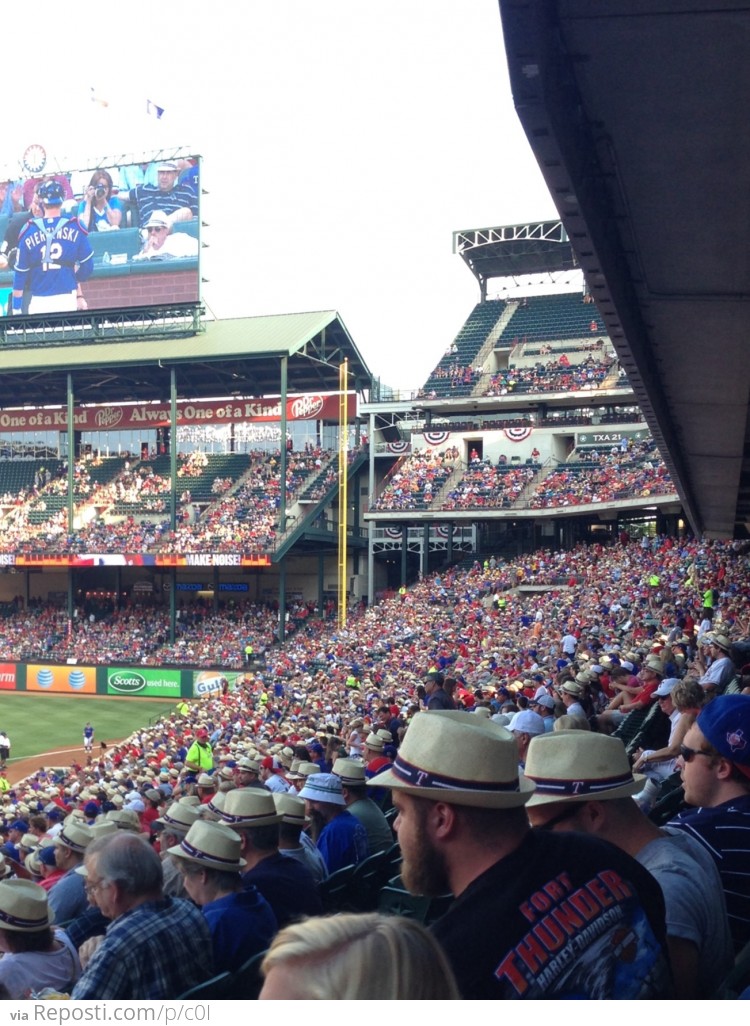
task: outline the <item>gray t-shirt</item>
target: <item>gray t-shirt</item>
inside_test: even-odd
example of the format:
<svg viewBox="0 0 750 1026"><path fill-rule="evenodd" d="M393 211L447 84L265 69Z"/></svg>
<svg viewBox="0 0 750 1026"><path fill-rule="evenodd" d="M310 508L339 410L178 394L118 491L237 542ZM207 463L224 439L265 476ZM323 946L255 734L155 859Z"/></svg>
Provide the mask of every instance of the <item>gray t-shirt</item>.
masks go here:
<svg viewBox="0 0 750 1026"><path fill-rule="evenodd" d="M722 884L716 866L708 852L697 842L684 833L663 831L663 836L647 845L635 857L654 877L661 886L665 901L667 935L691 941L697 945L700 957L700 997L709 997L733 964L733 952Z"/></svg>
<svg viewBox="0 0 750 1026"><path fill-rule="evenodd" d="M370 799L360 799L348 806L348 811L357 818L367 831L368 856L385 851L392 847L394 843L393 833L381 809Z"/></svg>

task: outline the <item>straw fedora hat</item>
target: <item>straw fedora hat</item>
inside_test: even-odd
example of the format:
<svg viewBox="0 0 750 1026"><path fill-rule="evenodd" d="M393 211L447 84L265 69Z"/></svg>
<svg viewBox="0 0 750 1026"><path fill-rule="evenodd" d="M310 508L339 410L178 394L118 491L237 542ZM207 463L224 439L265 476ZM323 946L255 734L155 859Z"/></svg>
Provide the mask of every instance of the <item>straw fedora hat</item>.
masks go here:
<svg viewBox="0 0 750 1026"><path fill-rule="evenodd" d="M381 751L384 749L385 743L382 737L375 733L370 733L365 740L365 746L371 750L376 751Z"/></svg>
<svg viewBox="0 0 750 1026"><path fill-rule="evenodd" d="M731 648L731 644L725 634L712 634L709 635L710 643L717 646L725 652L729 652Z"/></svg>
<svg viewBox="0 0 750 1026"><path fill-rule="evenodd" d="M226 826L198 819L190 828L181 844L167 849L168 853L175 858L187 861L204 867L230 872L238 872L248 864L240 855L242 842L240 836Z"/></svg>
<svg viewBox="0 0 750 1026"><path fill-rule="evenodd" d="M305 804L304 800L289 793L273 793L272 797L277 810L282 816L282 822L293 825L303 827L309 824L310 820L306 813Z"/></svg>
<svg viewBox="0 0 750 1026"><path fill-rule="evenodd" d="M103 817L89 826L94 840L107 835L116 833L118 829L116 823Z"/></svg>
<svg viewBox="0 0 750 1026"><path fill-rule="evenodd" d="M281 821L281 814L277 812L271 792L258 788L240 788L226 794L223 808L219 814L223 822L231 826L242 828L271 825Z"/></svg>
<svg viewBox="0 0 750 1026"><path fill-rule="evenodd" d="M365 783L365 768L364 763L353 759L343 758L337 758L334 763L332 770L333 774L339 777L342 783L356 785Z"/></svg>
<svg viewBox="0 0 750 1026"><path fill-rule="evenodd" d="M231 792L216 792L208 803L201 804L200 813L201 818L212 818L206 814L210 813L220 818L224 808L227 794Z"/></svg>
<svg viewBox="0 0 750 1026"><path fill-rule="evenodd" d="M528 805L533 806L563 801L581 802L614 799L631 796L641 790L647 778L641 774L633 774L625 748L621 740L611 736L579 730L571 730L543 735L532 739L526 756L525 775L536 784L536 790Z"/></svg>
<svg viewBox="0 0 750 1026"><path fill-rule="evenodd" d="M153 822L166 829L172 827L181 831L187 831L197 819L200 811L200 806L193 803L189 804L182 799L171 804L160 818L154 820Z"/></svg>
<svg viewBox="0 0 750 1026"><path fill-rule="evenodd" d="M108 819L120 830L125 830L140 834L142 828L138 814L132 809L128 808L110 811L106 814Z"/></svg>
<svg viewBox="0 0 750 1026"><path fill-rule="evenodd" d="M416 796L465 806L492 808L510 808L526 804L534 790L534 785L518 774L518 745L512 734L505 728L467 712L451 711L434 711L415 714L393 766L368 781L368 786L387 787Z"/></svg>
<svg viewBox="0 0 750 1026"><path fill-rule="evenodd" d="M24 866L28 872L37 877L41 877L42 873L41 867L38 855L40 849L37 848L29 853L23 861ZM0 879L10 875L12 869L5 861L4 857L0 856L3 860L0 863Z"/></svg>
<svg viewBox="0 0 750 1026"><path fill-rule="evenodd" d="M79 854L83 854L89 844L93 839L93 835L88 825L68 817L61 832L54 837L54 844L57 846L64 846Z"/></svg>
<svg viewBox="0 0 750 1026"><path fill-rule="evenodd" d="M14 879L0 882L0 929L18 932L31 933L44 931L54 922L54 915L48 904L46 891L37 884L26 880Z"/></svg>

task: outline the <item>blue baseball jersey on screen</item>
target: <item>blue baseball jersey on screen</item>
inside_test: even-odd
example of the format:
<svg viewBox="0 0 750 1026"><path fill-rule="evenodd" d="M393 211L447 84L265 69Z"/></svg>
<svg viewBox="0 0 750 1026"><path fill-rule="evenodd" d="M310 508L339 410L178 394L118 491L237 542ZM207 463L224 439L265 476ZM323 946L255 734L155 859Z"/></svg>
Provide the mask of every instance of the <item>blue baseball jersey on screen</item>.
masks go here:
<svg viewBox="0 0 750 1026"><path fill-rule="evenodd" d="M51 217L31 219L20 234L14 280L14 289L20 291L28 287L34 296L54 296L75 291L78 282L86 281L93 273L93 252L86 231L77 218Z"/></svg>

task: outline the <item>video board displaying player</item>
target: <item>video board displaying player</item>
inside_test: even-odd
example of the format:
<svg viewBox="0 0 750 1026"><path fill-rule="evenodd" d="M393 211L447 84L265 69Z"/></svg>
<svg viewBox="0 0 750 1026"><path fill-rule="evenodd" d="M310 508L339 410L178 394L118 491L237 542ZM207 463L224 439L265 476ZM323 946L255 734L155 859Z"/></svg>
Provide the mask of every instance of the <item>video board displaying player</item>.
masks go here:
<svg viewBox="0 0 750 1026"><path fill-rule="evenodd" d="M61 213L64 196L63 188L56 180L41 183L36 192L43 214L29 220L20 233L13 281L12 312L15 316L22 313L37 314L73 311L86 308L81 285L91 277L94 268L93 253L86 231L76 217L64 217Z"/></svg>
<svg viewBox="0 0 750 1026"><path fill-rule="evenodd" d="M54 173L7 183L6 191L14 200L0 211L0 322L33 316L141 308L199 302L200 294L199 158L154 161L137 164Z"/></svg>

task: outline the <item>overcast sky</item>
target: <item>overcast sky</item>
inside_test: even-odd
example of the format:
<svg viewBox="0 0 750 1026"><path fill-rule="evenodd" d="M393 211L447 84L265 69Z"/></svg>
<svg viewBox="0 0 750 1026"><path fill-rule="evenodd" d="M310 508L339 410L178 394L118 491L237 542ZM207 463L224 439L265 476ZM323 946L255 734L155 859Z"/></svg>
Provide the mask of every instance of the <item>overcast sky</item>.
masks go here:
<svg viewBox="0 0 750 1026"><path fill-rule="evenodd" d="M218 318L325 309L337 309L372 372L394 387L417 388L455 335L479 296L474 278L452 249L452 231L556 217L555 210L515 114L509 89L497 0L247 0L244 4L198 0L134 7L128 15L82 8L68 26L59 1L35 3L33 20L44 26L52 51L23 44L3 47L3 77L7 87L3 163L17 166L27 144L38 142L47 148L49 170L69 157L88 158L184 143L203 156L204 218L204 301ZM165 109L161 121L145 114L148 99ZM92 90L107 106L91 101Z"/></svg>

